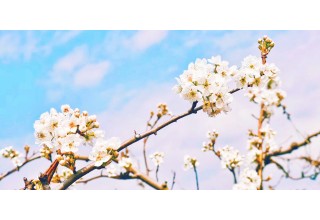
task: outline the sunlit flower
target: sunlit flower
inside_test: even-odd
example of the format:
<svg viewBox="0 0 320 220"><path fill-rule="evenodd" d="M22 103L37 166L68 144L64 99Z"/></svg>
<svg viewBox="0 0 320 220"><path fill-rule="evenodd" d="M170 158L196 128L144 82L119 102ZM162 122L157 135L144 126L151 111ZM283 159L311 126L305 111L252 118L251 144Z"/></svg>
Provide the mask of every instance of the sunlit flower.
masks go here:
<svg viewBox="0 0 320 220"><path fill-rule="evenodd" d="M226 168L233 169L240 166L242 164L243 158L240 154L240 152L232 147L227 145L221 149L218 150L221 160L221 164L222 168Z"/></svg>
<svg viewBox="0 0 320 220"><path fill-rule="evenodd" d="M185 155L184 158L184 169L187 170L191 169L195 167L199 166L199 163L197 159L192 157L188 155Z"/></svg>
<svg viewBox="0 0 320 220"><path fill-rule="evenodd" d="M164 154L163 152L156 152L154 153L149 156L154 164L156 165L154 166L159 166L162 162L163 164Z"/></svg>

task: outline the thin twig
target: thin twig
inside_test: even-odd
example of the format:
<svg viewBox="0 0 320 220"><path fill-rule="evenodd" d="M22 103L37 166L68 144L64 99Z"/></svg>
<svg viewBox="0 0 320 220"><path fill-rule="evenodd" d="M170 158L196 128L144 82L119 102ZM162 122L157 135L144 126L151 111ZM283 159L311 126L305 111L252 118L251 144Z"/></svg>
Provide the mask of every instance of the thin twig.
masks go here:
<svg viewBox="0 0 320 220"><path fill-rule="evenodd" d="M173 176L171 188L170 188L172 191L175 184L176 172L173 172Z"/></svg>
<svg viewBox="0 0 320 220"><path fill-rule="evenodd" d="M91 181L101 178L108 178L113 179L124 180L137 179L137 177L133 176L125 175L121 174L116 176L111 176L105 175L101 173L100 175L96 176L93 177L85 180L79 180L75 183L81 183L86 184Z"/></svg>
<svg viewBox="0 0 320 220"><path fill-rule="evenodd" d="M237 180L234 168L233 169L229 169L232 173L233 174L234 184L237 184Z"/></svg>
<svg viewBox="0 0 320 220"><path fill-rule="evenodd" d="M235 171L235 168L231 168L227 167L227 169L231 172L233 176L234 184L238 183L237 182L237 179ZM220 161L221 159L221 157L219 153L213 148L213 150L212 150L215 155L217 156ZM214 147L214 142L213 145Z"/></svg>
<svg viewBox="0 0 320 220"><path fill-rule="evenodd" d="M35 156L37 157L30 158L24 161L21 166L18 166L11 170L0 176L0 181L9 175L20 170L22 167L29 163L33 161L41 158L41 156Z"/></svg>
<svg viewBox="0 0 320 220"><path fill-rule="evenodd" d="M159 165L157 165L156 172L156 181L159 182L158 177Z"/></svg>
<svg viewBox="0 0 320 220"><path fill-rule="evenodd" d="M199 190L199 186L198 173L195 165L193 165L194 173L195 173L196 183L197 190Z"/></svg>
<svg viewBox="0 0 320 220"><path fill-rule="evenodd" d="M145 137L143 141L143 153L144 161L146 169L146 175L149 176L149 172L151 171L149 168L148 164L146 148L147 148L147 142L149 138L149 136L147 137ZM157 118L153 124L151 125L150 126L150 121L152 118L151 116L147 123L147 127L146 131L147 131L149 126L151 130L152 129L153 129L159 121L161 117L157 117Z"/></svg>
<svg viewBox="0 0 320 220"><path fill-rule="evenodd" d="M269 164L271 161L271 157L280 156L292 153L294 151L302 147L311 143L311 139L320 135L320 131L318 131L306 137L306 139L301 142L292 142L291 145L284 150L281 150L281 149L277 151L269 153L265 158L265 164Z"/></svg>

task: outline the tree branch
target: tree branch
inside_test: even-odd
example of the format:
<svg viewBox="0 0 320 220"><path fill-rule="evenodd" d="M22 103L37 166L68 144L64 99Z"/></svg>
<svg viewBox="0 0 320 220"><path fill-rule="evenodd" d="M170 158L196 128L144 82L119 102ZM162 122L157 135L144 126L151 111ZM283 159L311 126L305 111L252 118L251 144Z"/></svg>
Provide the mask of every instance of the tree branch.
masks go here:
<svg viewBox="0 0 320 220"><path fill-rule="evenodd" d="M33 161L41 158L41 156L35 156L37 157L30 158L24 161L21 166L16 167L13 169L0 176L0 181L9 175L20 170L22 167L29 163Z"/></svg>
<svg viewBox="0 0 320 220"><path fill-rule="evenodd" d="M137 142L142 139L151 135L156 135L158 131L164 128L173 123L178 121L178 120L183 118L192 114L194 114L201 110L202 110L203 106L199 106L198 108L192 109L192 108L188 111L180 115L172 117L171 119L155 128L142 134L137 134L123 143L121 145L117 150L119 152L136 142ZM78 171L73 175L69 177L66 181L63 182L59 188L60 190L64 190L66 189L80 178L90 172L96 169L100 169L104 167L95 167L93 162ZM228 93L232 94L240 90L241 89L237 88ZM111 161L111 159L107 162L107 166Z"/></svg>
<svg viewBox="0 0 320 220"><path fill-rule="evenodd" d="M97 176L84 180L79 180L75 183L81 183L86 184L91 181L101 178L108 178L115 179L124 180L137 179L136 177L127 175L119 174L121 175L113 176L103 175L102 171L101 174Z"/></svg>
<svg viewBox="0 0 320 220"><path fill-rule="evenodd" d="M291 143L291 144L287 149L283 150L280 149L280 150L273 152L269 154L265 157L265 163L266 165L270 163L271 163L271 157L279 156L292 153L294 151L302 147L311 143L311 139L319 135L320 135L320 131L318 131L306 137L304 141L300 142L295 142Z"/></svg>

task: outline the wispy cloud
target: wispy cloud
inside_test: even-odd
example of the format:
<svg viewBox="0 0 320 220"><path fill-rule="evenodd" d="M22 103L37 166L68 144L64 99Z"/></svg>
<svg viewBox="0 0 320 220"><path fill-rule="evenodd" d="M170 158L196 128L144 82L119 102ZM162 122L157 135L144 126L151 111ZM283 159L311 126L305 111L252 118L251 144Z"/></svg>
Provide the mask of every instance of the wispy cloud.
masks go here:
<svg viewBox="0 0 320 220"><path fill-rule="evenodd" d="M61 84L67 83L74 74L77 69L82 66L87 62L88 62L87 51L87 47L85 45L74 48L70 53L69 53L62 57L55 63L51 72L50 73L50 82Z"/></svg>
<svg viewBox="0 0 320 220"><path fill-rule="evenodd" d="M78 36L81 32L82 31L56 31L53 37L53 44L57 45L64 44L68 42Z"/></svg>
<svg viewBox="0 0 320 220"><path fill-rule="evenodd" d="M67 88L86 88L95 86L99 84L103 79L109 71L110 61L98 59L90 54L90 51L87 45L82 45L77 47L57 60L53 66L49 74L49 78L46 80L46 84L49 89L48 90L47 95L51 101L56 101L60 99L63 94L63 90ZM51 89L56 86L59 86L61 90Z"/></svg>
<svg viewBox="0 0 320 220"><path fill-rule="evenodd" d="M34 54L39 54L46 55L50 54L55 47L63 45L71 41L81 33L80 31L60 31L52 32L50 40L45 42L37 35L36 35L34 31L21 32L15 31L9 31L0 33L0 57L2 60L7 62L13 60L17 60L18 58L22 58L26 60L30 60Z"/></svg>
<svg viewBox="0 0 320 220"><path fill-rule="evenodd" d="M74 85L78 87L89 87L97 85L104 77L106 75L110 65L111 64L107 61L100 61L102 62L95 63L91 63L83 66L79 71L74 74Z"/></svg>
<svg viewBox="0 0 320 220"><path fill-rule="evenodd" d="M0 36L0 57L3 59L13 59L18 57L19 56L20 38L18 35L11 33L7 34L5 34Z"/></svg>
<svg viewBox="0 0 320 220"><path fill-rule="evenodd" d="M166 38L168 34L168 31L138 31L131 37L125 41L126 46L130 48L135 51L142 51L146 50L154 45L158 44Z"/></svg>

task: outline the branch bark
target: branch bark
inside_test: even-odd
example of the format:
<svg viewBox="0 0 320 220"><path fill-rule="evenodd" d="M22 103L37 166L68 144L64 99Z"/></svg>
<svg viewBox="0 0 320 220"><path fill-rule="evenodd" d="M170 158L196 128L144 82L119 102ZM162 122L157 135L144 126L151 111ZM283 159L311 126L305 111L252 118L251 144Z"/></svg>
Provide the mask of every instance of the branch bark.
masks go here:
<svg viewBox="0 0 320 220"><path fill-rule="evenodd" d="M320 135L320 131L316 132L315 132L308 136L301 142L295 142L291 143L291 145L284 150L280 150L273 152L269 154L265 157L265 163L266 165L270 163L271 163L271 157L280 156L292 153L294 151L302 147L311 143L311 139Z"/></svg>

